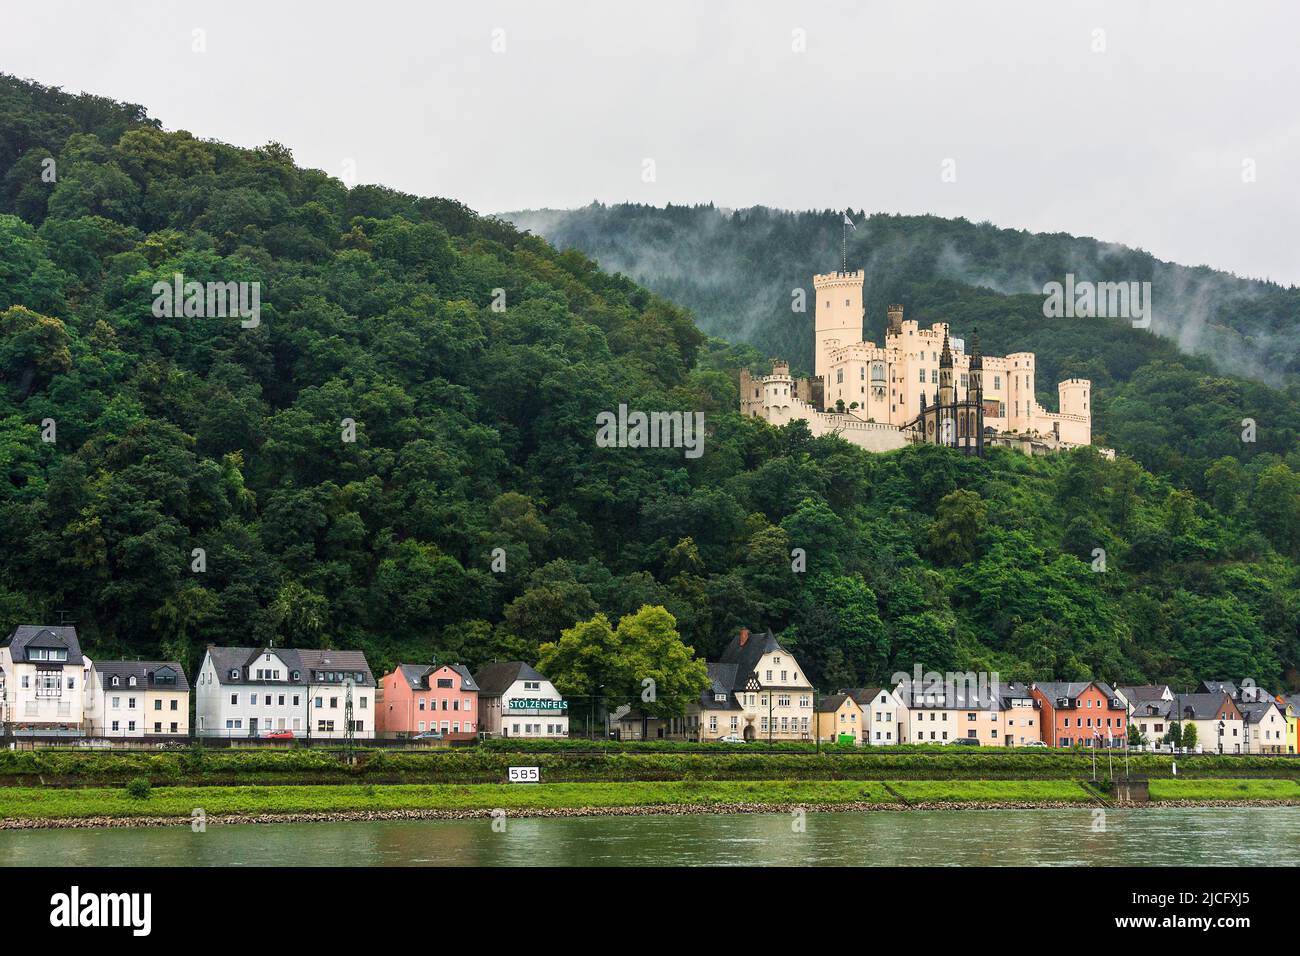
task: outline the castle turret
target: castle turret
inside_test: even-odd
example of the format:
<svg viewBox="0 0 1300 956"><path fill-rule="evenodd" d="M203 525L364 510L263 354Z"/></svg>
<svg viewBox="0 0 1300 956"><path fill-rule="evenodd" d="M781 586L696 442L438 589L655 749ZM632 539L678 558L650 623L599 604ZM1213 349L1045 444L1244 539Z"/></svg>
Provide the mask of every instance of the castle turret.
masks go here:
<svg viewBox="0 0 1300 956"><path fill-rule="evenodd" d="M1064 429L1063 434L1066 439L1076 444L1091 444L1091 420L1090 401L1091 381L1086 379L1069 379L1058 383L1059 408L1062 415L1080 416L1085 422L1072 422Z"/></svg>
<svg viewBox="0 0 1300 956"><path fill-rule="evenodd" d="M969 382L967 398L975 407L973 419L975 453L982 458L984 451L984 414L983 391L983 359L979 343L978 328L973 329L972 350L969 368Z"/></svg>
<svg viewBox="0 0 1300 956"><path fill-rule="evenodd" d="M889 304L887 307L887 314L888 320L887 324L886 337L901 335L902 329L903 314L904 310L902 304Z"/></svg>
<svg viewBox="0 0 1300 956"><path fill-rule="evenodd" d="M947 330L945 327L942 348L939 361L939 390L938 405L943 406L952 406L956 400L954 378L954 363Z"/></svg>
<svg viewBox="0 0 1300 956"><path fill-rule="evenodd" d="M832 349L838 346L845 346L861 342L863 338L863 293L864 271L859 270L851 272L838 272L813 276L816 299L815 312L815 357L814 374L822 380L829 395Z"/></svg>

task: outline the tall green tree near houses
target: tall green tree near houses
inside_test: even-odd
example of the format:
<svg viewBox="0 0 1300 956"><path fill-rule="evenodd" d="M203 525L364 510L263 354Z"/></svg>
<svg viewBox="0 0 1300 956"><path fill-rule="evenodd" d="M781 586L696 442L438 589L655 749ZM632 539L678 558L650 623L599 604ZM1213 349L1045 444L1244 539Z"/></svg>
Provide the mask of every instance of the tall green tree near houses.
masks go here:
<svg viewBox="0 0 1300 956"><path fill-rule="evenodd" d="M621 619L614 628L602 612L563 631L558 641L541 645L538 669L547 675L563 693L616 704L627 703L642 714L645 725L651 717L667 718L684 716L688 704L708 686L707 668L680 639L674 618L664 607L647 605Z"/></svg>

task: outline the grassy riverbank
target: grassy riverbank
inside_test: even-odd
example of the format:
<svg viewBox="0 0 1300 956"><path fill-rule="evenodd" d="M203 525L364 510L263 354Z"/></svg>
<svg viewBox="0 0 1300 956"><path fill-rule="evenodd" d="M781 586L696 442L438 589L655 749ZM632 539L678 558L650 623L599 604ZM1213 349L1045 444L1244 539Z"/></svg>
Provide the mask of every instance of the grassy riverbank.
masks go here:
<svg viewBox="0 0 1300 956"><path fill-rule="evenodd" d="M1099 804L1098 795L1083 781L975 780L965 781L701 781L600 783L561 783L533 786L498 784L460 785L365 785L165 787L135 797L123 788L0 788L0 820L12 823L95 821L185 822L199 809L209 818L234 818L243 821L282 817L319 818L332 815L362 819L396 813L433 816L464 816L503 810L509 815L544 815L562 812L591 813L777 810L798 806L810 808L903 809L910 807L1030 807ZM1227 801L1300 801L1300 784L1281 780L1152 781L1151 799L1196 802Z"/></svg>
<svg viewBox="0 0 1300 956"><path fill-rule="evenodd" d="M197 807L208 816L334 813L380 813L400 810L457 812L502 810L525 814L529 811L596 808L687 806L722 806L742 804L786 805L885 804L897 802L882 783L838 781L766 781L758 782L700 782L551 784L538 786L495 784L467 785L379 785L247 787L168 787L154 790L146 799L133 797L124 789L92 788L82 789L0 788L0 820L76 819L80 818L189 817Z"/></svg>
<svg viewBox="0 0 1300 956"><path fill-rule="evenodd" d="M1293 780L1267 779L1235 780L1209 779L1164 779L1149 781L1149 793L1152 800L1171 801L1273 800L1300 800L1300 783Z"/></svg>
<svg viewBox="0 0 1300 956"><path fill-rule="evenodd" d="M896 749L768 750L755 746L693 752L672 749L584 751L569 747L520 753L497 746L427 751L360 751L353 763L344 762L337 753L321 750L192 750L152 753L145 752L56 750L0 751L0 786L117 787L136 777L146 777L154 787L210 785L475 784L505 783L510 765L538 766L546 783L799 780L1078 780L1092 777L1093 757L1086 753L1047 750L1009 751L944 748L925 751ZM1176 757L1179 778L1259 778L1300 779L1300 759L1206 755ZM1170 755L1130 755L1126 771L1134 777L1167 778L1173 774ZM1096 758L1101 777L1125 774L1123 757Z"/></svg>

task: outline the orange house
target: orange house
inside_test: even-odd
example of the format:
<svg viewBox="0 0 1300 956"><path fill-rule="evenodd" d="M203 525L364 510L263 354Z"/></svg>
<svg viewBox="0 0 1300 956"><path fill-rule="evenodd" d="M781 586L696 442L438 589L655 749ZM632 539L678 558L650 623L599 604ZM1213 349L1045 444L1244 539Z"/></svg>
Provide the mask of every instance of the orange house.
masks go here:
<svg viewBox="0 0 1300 956"><path fill-rule="evenodd" d="M1030 692L1043 717L1039 720L1043 743L1053 747L1083 746L1088 747L1126 747L1127 733L1127 707L1112 687L1102 682L1044 682L1031 685Z"/></svg>
<svg viewBox="0 0 1300 956"><path fill-rule="evenodd" d="M382 677L382 699L376 703L376 728L382 736L412 736L422 734L437 734L447 740L475 740L478 733L479 690L468 668L460 664L440 665L421 665L399 664L394 671Z"/></svg>

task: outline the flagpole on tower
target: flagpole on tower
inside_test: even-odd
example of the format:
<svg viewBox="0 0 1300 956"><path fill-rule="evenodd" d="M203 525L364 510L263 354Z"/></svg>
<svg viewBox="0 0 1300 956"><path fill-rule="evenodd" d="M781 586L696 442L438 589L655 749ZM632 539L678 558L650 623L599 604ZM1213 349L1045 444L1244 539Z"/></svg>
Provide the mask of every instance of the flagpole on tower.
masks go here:
<svg viewBox="0 0 1300 956"><path fill-rule="evenodd" d="M847 273L847 228L853 228L856 232L856 227L846 210L842 215L842 262L841 273Z"/></svg>

